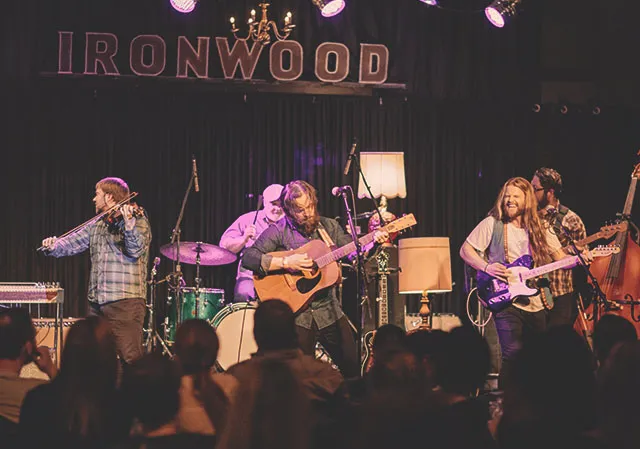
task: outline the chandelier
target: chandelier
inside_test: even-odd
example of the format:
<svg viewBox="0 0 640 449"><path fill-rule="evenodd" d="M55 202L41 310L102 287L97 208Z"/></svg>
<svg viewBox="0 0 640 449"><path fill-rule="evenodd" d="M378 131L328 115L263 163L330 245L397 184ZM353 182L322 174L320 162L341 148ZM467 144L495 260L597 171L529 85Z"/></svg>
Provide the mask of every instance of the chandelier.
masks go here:
<svg viewBox="0 0 640 449"><path fill-rule="evenodd" d="M250 39L263 45L268 45L271 41L271 32L279 40L286 40L295 26L292 22L292 13L288 11L284 17L284 26L280 32L277 25L273 20L269 20L267 9L270 4L262 2L258 5L261 9L261 19L256 22L256 11L252 8L248 22L249 28L247 36L243 38L236 35L240 31L236 26L234 17L230 17L231 30L237 40L246 41Z"/></svg>

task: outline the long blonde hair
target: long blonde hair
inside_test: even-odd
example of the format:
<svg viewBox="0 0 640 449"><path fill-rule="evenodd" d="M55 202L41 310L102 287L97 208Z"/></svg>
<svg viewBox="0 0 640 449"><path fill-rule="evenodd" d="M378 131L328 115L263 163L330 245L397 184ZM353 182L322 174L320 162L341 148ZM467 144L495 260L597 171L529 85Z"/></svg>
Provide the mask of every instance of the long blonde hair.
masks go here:
<svg viewBox="0 0 640 449"><path fill-rule="evenodd" d="M513 186L519 189L524 193L525 199L524 210L522 218L523 227L527 232L532 255L536 266L544 265L552 260L551 255L552 250L548 245L546 237L546 231L537 211L537 202L532 185L529 181L521 177L515 177L506 181L497 197L493 207L488 214L496 219L505 223L510 221L505 209L504 198L506 190L508 186Z"/></svg>

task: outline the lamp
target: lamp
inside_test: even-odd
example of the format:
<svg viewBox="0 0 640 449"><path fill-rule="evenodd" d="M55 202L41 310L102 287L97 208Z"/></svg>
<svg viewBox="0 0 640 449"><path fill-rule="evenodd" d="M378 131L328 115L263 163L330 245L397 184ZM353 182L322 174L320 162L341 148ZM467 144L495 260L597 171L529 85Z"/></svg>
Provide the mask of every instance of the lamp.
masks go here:
<svg viewBox="0 0 640 449"><path fill-rule="evenodd" d="M372 193L375 198L380 198L379 209L384 221L391 221L395 219L395 215L387 211L387 198L406 198L406 187L404 165L404 152L360 152L360 169L362 173L359 175L358 194L358 198L370 197L369 193L365 186L364 179L368 182ZM369 231L379 228L380 223L380 217L375 213L371 217L368 225Z"/></svg>
<svg viewBox="0 0 640 449"><path fill-rule="evenodd" d="M252 8L248 22L249 28L247 36L243 38L237 36L239 30L236 26L234 17L230 17L231 30L237 40L246 41L250 38L254 41L267 46L271 41L271 31L278 40L286 40L295 26L292 22L292 12L287 12L284 17L284 26L281 33L278 29L277 25L273 20L269 20L267 11L269 3L262 2L258 5L261 9L261 19L256 23L256 11Z"/></svg>
<svg viewBox="0 0 640 449"><path fill-rule="evenodd" d="M399 294L421 294L421 305L419 313L422 320L419 329L430 329L429 317L430 313L429 306L429 294L452 292L452 284L450 242L448 237L420 237L418 238L407 238L399 240L398 252L399 256Z"/></svg>
<svg viewBox="0 0 640 449"><path fill-rule="evenodd" d="M195 8L196 4L198 0L170 0L170 3L175 10L182 13L188 13L192 12Z"/></svg>

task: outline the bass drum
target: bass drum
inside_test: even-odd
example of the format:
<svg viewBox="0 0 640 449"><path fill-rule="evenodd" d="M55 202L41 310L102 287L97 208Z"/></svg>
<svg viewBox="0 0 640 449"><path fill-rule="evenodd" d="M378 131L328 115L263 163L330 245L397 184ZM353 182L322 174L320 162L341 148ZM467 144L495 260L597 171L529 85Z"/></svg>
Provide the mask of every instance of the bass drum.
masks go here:
<svg viewBox="0 0 640 449"><path fill-rule="evenodd" d="M258 350L253 334L254 318L256 306L248 303L235 303L224 307L214 318L211 323L215 329L220 343L217 362L217 368L221 371L226 371L230 366L248 359Z"/></svg>

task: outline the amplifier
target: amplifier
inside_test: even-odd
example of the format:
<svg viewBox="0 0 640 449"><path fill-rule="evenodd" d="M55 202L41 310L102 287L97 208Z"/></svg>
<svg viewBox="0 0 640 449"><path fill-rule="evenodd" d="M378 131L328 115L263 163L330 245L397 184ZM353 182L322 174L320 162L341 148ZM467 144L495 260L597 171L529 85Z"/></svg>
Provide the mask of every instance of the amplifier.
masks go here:
<svg viewBox="0 0 640 449"><path fill-rule="evenodd" d="M44 346L49 347L52 352L54 344L55 324L55 319L51 318L34 318L33 322L36 329L36 342L37 346ZM48 377L43 373L39 369L33 362L24 366L20 373L20 377L36 378L48 380ZM63 342L66 341L66 336L71 325L81 318L63 318L63 328L62 330ZM63 349L59 347L54 355L53 352L51 356L55 364L60 367L60 357Z"/></svg>
<svg viewBox="0 0 640 449"><path fill-rule="evenodd" d="M462 326L462 323L460 319L457 315L448 313L433 313L431 316L431 328L435 330L441 330L449 333L453 328ZM422 322L421 316L418 314L411 314L407 313L405 316L405 322L406 332L417 330Z"/></svg>

